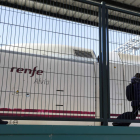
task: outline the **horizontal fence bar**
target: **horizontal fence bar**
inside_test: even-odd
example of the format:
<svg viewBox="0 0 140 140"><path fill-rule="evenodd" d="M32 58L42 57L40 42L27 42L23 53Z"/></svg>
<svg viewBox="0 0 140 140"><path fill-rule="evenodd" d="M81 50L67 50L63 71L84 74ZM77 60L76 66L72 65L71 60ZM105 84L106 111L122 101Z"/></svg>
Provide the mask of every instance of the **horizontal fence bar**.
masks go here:
<svg viewBox="0 0 140 140"><path fill-rule="evenodd" d="M100 3L92 2L94 1L81 0L73 0L75 1L87 4L90 4L94 6L99 6L100 8L101 4Z"/></svg>
<svg viewBox="0 0 140 140"><path fill-rule="evenodd" d="M140 14L133 11L132 11L121 9L118 7L116 7L107 5L105 6L109 9L107 10L112 10L124 13L136 16L140 16Z"/></svg>
<svg viewBox="0 0 140 140"><path fill-rule="evenodd" d="M0 119L9 120L41 120L48 121L46 120L51 121L80 121L95 122L100 122L104 121L104 119L100 119L88 118L72 118L72 116L69 117L71 118L65 118L67 117L62 118L58 118L54 117L55 118L45 117L15 117L9 116L11 117L5 116L0 116Z"/></svg>
<svg viewBox="0 0 140 140"><path fill-rule="evenodd" d="M140 120L132 120L120 119L108 119L108 122L116 122L120 123L118 122L123 123L140 123Z"/></svg>

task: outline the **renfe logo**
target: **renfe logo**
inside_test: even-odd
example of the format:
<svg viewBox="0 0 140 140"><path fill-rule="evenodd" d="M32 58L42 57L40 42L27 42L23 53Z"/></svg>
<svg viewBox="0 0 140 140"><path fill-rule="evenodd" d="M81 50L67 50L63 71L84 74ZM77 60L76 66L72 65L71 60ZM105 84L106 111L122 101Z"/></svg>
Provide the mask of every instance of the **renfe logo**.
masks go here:
<svg viewBox="0 0 140 140"><path fill-rule="evenodd" d="M29 77L33 77L35 73L37 65L36 68L35 66L33 70L29 69L25 69L21 68L12 67L10 72L14 72L13 71L15 68L17 73L22 73L24 70L24 73L27 73L28 70L30 72L28 73L32 75ZM38 75L42 75L43 71L41 70L37 70L36 74Z"/></svg>

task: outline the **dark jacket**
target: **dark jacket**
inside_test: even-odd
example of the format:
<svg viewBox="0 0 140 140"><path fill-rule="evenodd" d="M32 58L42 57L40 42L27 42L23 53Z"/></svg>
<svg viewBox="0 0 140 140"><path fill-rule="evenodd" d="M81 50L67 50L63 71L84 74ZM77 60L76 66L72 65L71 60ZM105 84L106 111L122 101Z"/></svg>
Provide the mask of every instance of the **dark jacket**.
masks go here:
<svg viewBox="0 0 140 140"><path fill-rule="evenodd" d="M135 77L134 76L131 80L131 82L133 86L134 98L132 102L131 101L131 106L140 106L140 79Z"/></svg>

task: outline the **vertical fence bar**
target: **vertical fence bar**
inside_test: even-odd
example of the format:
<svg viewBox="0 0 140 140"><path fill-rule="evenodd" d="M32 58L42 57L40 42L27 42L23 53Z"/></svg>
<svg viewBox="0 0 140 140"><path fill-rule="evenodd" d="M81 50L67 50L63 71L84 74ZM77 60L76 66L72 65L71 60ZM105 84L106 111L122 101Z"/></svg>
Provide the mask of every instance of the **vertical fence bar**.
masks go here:
<svg viewBox="0 0 140 140"><path fill-rule="evenodd" d="M103 108L102 101L102 62L101 64L102 56L101 42L101 6L99 9L99 84L100 98L100 118L103 118L103 114L101 113L103 113L102 108L103 110L102 106Z"/></svg>
<svg viewBox="0 0 140 140"><path fill-rule="evenodd" d="M108 106L108 111L107 109L108 113L107 111L108 118L110 118L110 79L109 72L110 74L109 69L109 41L108 28L108 8L106 8L106 42L107 40L106 44L108 44L106 46L107 50L106 48L107 57L106 55L107 61L106 59L107 65L107 79L108 77L107 82L108 85L107 86L108 90L107 88L108 98L108 102L107 100Z"/></svg>
<svg viewBox="0 0 140 140"><path fill-rule="evenodd" d="M107 10L104 2L102 2L101 15L100 14L101 18L101 38L100 42L101 40L100 49L101 47L100 52L100 79L101 77L100 82L100 87L101 93L100 91L101 98L100 102L101 108L101 117L105 120L102 122L102 126L103 125L107 126L108 125L109 111L109 91L108 93L109 89L109 71L108 73L109 65L109 61L108 57L109 53L108 44L108 38L107 40L108 36L107 31L108 30L107 25L108 20L107 19Z"/></svg>

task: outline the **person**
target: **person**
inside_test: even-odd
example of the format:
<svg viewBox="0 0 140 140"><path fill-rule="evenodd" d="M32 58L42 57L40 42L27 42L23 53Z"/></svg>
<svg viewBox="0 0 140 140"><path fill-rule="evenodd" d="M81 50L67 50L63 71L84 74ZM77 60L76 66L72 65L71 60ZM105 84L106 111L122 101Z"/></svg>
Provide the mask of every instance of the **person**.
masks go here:
<svg viewBox="0 0 140 140"><path fill-rule="evenodd" d="M126 88L126 96L128 100L129 101L133 101L131 102L132 112L126 112L118 116L117 119L133 120L135 120L138 115L138 110L140 110L140 73L136 73L134 77L131 78L131 84L129 84ZM125 123L119 122L115 123L116 122L112 123L114 127L115 126L128 126L132 123Z"/></svg>
<svg viewBox="0 0 140 140"><path fill-rule="evenodd" d="M135 73L137 74L131 79L131 82L133 86L132 92L133 90L132 97L133 95L131 105L134 111L136 110L134 109L138 109L136 108L140 107L140 74L139 73Z"/></svg>

